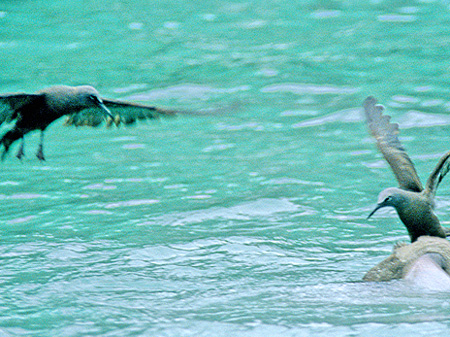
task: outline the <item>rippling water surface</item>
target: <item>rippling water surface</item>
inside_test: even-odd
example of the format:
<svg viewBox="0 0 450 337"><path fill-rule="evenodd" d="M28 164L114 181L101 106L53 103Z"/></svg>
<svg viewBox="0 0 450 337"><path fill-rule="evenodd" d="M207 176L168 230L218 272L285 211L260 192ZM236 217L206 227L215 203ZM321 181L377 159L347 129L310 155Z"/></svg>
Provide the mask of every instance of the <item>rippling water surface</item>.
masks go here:
<svg viewBox="0 0 450 337"><path fill-rule="evenodd" d="M59 1L5 1L0 4L0 92L35 91L52 84L92 84L106 97L134 100L189 112L177 117L120 129L65 128L59 120L46 131L46 162L40 163L34 156L39 136L35 133L26 139L26 157L21 163L12 154L1 164L0 197L0 336L397 336L446 335L450 329L450 295L418 288L404 282L365 284L360 281L367 270L389 255L395 242L407 240L407 232L394 213L385 212L370 220L365 220L382 188L395 185L394 178L367 133L359 108L365 96L376 95L402 129L401 137L423 180L449 146L450 114L449 30L450 10L446 1L265 1L100 1L93 2ZM440 186L437 211L443 222L450 219L450 184L445 182Z"/></svg>

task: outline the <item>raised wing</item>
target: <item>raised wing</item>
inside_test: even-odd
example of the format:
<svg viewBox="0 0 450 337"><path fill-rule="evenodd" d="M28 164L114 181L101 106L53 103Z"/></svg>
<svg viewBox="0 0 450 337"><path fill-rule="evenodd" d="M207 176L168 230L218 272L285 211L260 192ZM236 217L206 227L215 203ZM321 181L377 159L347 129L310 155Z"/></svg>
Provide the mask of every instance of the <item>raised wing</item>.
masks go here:
<svg viewBox="0 0 450 337"><path fill-rule="evenodd" d="M118 125L122 123L128 125L133 124L138 120L143 120L159 118L161 116L174 116L177 112L136 103L122 101L109 99L102 99L103 102L115 117L114 120L108 119L106 121L108 126L114 123ZM105 119L104 114L97 109L91 109L93 108L83 110L77 113L70 114L64 125L87 126L93 126L95 127L101 125Z"/></svg>
<svg viewBox="0 0 450 337"><path fill-rule="evenodd" d="M437 189L440 183L448 172L450 171L450 151L449 151L441 157L435 168L428 178L425 189L426 192L434 197Z"/></svg>
<svg viewBox="0 0 450 337"><path fill-rule="evenodd" d="M10 94L0 94L0 126L4 123L8 123L12 121L17 118L18 114L23 106L28 104L33 101L36 97L40 97L40 95L33 94L17 93Z"/></svg>
<svg viewBox="0 0 450 337"><path fill-rule="evenodd" d="M412 162L398 138L399 128L397 123L390 123L390 116L383 115L384 107L377 104L376 98L369 96L364 102L364 108L366 120L370 130L377 142L377 146L390 166L399 184L400 188L407 190L418 192L422 191L423 187Z"/></svg>

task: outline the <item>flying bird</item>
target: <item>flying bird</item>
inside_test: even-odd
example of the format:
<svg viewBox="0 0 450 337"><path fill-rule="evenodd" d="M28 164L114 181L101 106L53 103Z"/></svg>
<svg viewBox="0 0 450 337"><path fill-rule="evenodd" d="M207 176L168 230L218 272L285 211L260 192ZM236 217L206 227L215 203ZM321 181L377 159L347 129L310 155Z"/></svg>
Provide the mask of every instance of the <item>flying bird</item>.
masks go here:
<svg viewBox="0 0 450 337"><path fill-rule="evenodd" d="M68 117L65 124L79 126L98 126L105 121L107 125L116 124L131 124L141 120L157 118L161 115L173 115L177 112L136 103L120 101L101 97L96 89L91 86L68 86L58 85L41 90L33 94L20 93L0 94L0 125L12 123L11 129L4 134L0 140L0 146L3 150L0 159L4 160L12 144L18 140L22 140L16 156L20 159L24 156L24 136L33 130L40 130L40 141L36 155L39 160L45 160L43 150L44 132L51 123L64 116Z"/></svg>
<svg viewBox="0 0 450 337"><path fill-rule="evenodd" d="M434 200L437 188L444 177L450 170L450 150L443 155L430 175L424 188L421 183L413 163L398 138L399 128L398 123L390 123L390 116L383 115L384 107L377 104L377 100L373 97L368 97L364 102L365 117L370 131L376 140L378 148L390 166L398 182L399 187L391 187L384 190L379 194L377 205L367 218L370 218L378 209L389 206L394 207L403 223L407 229L411 242L415 242L420 236L426 235L444 238L450 235L450 229L442 227L434 211L435 204Z"/></svg>

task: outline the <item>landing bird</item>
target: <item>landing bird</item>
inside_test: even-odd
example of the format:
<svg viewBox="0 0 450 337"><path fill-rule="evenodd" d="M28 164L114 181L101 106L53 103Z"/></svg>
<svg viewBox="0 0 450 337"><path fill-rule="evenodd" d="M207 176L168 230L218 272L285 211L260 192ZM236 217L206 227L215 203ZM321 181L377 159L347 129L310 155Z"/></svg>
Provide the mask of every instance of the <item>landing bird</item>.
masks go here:
<svg viewBox="0 0 450 337"><path fill-rule="evenodd" d="M65 124L79 126L85 125L97 127L105 120L107 125L116 124L132 124L139 120L158 118L161 115L175 115L174 111L166 110L140 104L102 98L96 89L91 86L61 86L48 87L34 94L19 93L0 94L0 125L9 123L13 123L12 128L4 134L0 140L0 147L4 147L0 158L3 160L14 142L21 139L21 144L16 156L20 159L24 156L24 136L31 131L40 130L40 143L36 154L39 160L45 160L43 150L44 131L54 121L64 116L69 116Z"/></svg>
<svg viewBox="0 0 450 337"><path fill-rule="evenodd" d="M407 230L412 243L416 241L418 237L425 235L444 238L450 235L450 229L442 227L434 211L435 205L434 201L437 188L444 177L450 171L450 151L442 156L426 182L425 189L422 185L412 162L398 138L399 128L398 123L390 123L390 116L383 115L384 107L377 104L375 97L368 97L364 102L365 117L370 130L377 142L378 148L390 166L400 186L385 189L379 194L377 207L369 214L369 219L378 209L389 206L394 207Z"/></svg>

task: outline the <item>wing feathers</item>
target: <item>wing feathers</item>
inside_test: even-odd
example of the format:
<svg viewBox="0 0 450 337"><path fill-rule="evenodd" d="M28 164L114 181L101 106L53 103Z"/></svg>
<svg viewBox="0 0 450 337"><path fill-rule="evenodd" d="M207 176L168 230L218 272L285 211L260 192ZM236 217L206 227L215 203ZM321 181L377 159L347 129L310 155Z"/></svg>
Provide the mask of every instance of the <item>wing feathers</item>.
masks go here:
<svg viewBox="0 0 450 337"><path fill-rule="evenodd" d="M436 191L440 183L450 170L450 151L442 156L427 181L425 191L428 194L435 196Z"/></svg>
<svg viewBox="0 0 450 337"><path fill-rule="evenodd" d="M35 94L14 93L10 94L0 94L0 125L4 123L4 122L8 123L16 119L22 107L28 104L41 95Z"/></svg>
<svg viewBox="0 0 450 337"><path fill-rule="evenodd" d="M379 149L390 166L399 184L400 188L417 192L423 191L423 187L418 176L413 163L398 138L399 131L399 127L397 123L391 123L389 115L383 115L384 107L377 104L375 97L368 97L364 102L364 109L367 123L372 134L376 140Z"/></svg>
<svg viewBox="0 0 450 337"><path fill-rule="evenodd" d="M109 99L102 99L104 103L115 117L113 121L110 117L106 121L107 126L113 125L113 123L117 125L122 124L128 125L136 123L137 120L157 119L161 116L172 116L176 115L176 111L162 109L137 103L127 102ZM93 126L95 127L101 125L105 118L102 112L95 109L85 109L78 113L69 115L68 119L66 120L65 125L86 126Z"/></svg>

